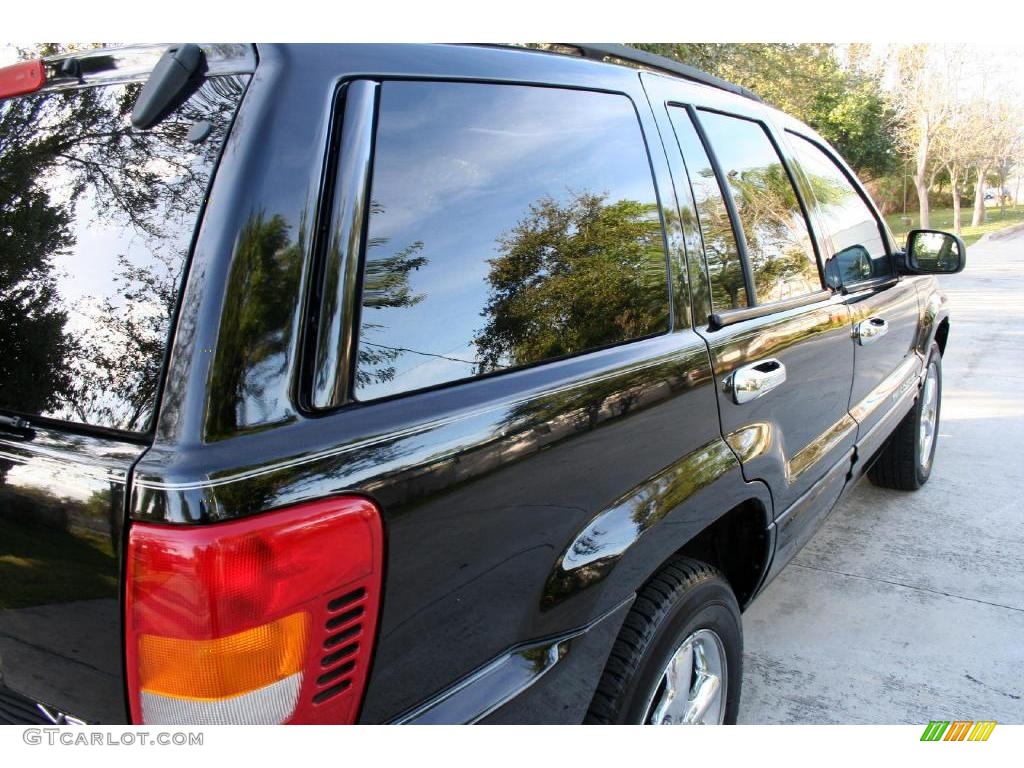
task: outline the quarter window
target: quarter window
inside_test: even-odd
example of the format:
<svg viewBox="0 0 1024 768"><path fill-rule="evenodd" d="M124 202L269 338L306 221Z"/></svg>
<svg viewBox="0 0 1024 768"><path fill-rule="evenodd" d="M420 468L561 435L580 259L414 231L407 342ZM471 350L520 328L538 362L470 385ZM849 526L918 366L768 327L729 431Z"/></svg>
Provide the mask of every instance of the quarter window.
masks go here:
<svg viewBox="0 0 1024 768"><path fill-rule="evenodd" d="M371 187L355 385L357 398L367 400L516 367L667 331L669 318L667 262L662 227L646 148L634 108L626 96L541 87L460 83L384 82L381 91Z"/></svg>
<svg viewBox="0 0 1024 768"><path fill-rule="evenodd" d="M826 275L832 288L863 280L892 275L892 266L878 220L846 175L830 156L812 142L796 134L789 134L796 159L808 182L821 222L830 238L834 251L826 261Z"/></svg>
<svg viewBox="0 0 1024 768"><path fill-rule="evenodd" d="M741 226L752 273L757 304L772 303L812 293L822 288L818 265L807 222L787 171L762 125L754 121L702 110L700 119L734 201Z"/></svg>

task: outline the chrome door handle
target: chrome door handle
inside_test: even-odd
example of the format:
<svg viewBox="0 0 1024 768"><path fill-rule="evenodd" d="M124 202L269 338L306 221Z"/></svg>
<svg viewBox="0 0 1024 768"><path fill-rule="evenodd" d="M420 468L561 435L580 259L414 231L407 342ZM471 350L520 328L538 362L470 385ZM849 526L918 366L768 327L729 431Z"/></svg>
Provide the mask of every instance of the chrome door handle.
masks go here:
<svg viewBox="0 0 1024 768"><path fill-rule="evenodd" d="M769 358L737 369L727 379L728 386L731 391L735 403L741 404L754 400L782 384L786 379L786 369L782 362L774 358Z"/></svg>
<svg viewBox="0 0 1024 768"><path fill-rule="evenodd" d="M877 317L873 317L862 321L856 326L855 335L859 344L863 346L873 343L886 334L888 330L888 324L886 320Z"/></svg>

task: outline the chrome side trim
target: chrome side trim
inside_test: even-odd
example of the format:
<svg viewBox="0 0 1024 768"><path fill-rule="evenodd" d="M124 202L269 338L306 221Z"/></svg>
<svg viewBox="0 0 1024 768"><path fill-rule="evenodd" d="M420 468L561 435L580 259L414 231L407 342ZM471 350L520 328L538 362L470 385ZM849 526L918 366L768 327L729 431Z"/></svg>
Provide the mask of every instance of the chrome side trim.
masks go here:
<svg viewBox="0 0 1024 768"><path fill-rule="evenodd" d="M828 301L835 295L830 289L822 289L822 290L802 296L777 302L721 311L712 314L709 325L709 330L715 331L728 326L773 314Z"/></svg>
<svg viewBox="0 0 1024 768"><path fill-rule="evenodd" d="M894 404L885 415L880 418L865 434L859 435L856 444L858 455L857 465L863 464L863 460L870 458L874 453L896 428L913 406L918 392L916 387L908 387L893 394ZM860 471L856 466L854 471Z"/></svg>
<svg viewBox="0 0 1024 768"><path fill-rule="evenodd" d="M815 465L845 439L848 434L857 429L857 423L848 413L818 437L787 460L786 465L787 482L791 483L809 468Z"/></svg>
<svg viewBox="0 0 1024 768"><path fill-rule="evenodd" d="M864 423L873 413L879 407L890 398L895 401L903 394L919 382L924 372L925 364L924 360L916 354L910 354L896 369L862 400L850 409L850 415L859 423Z"/></svg>

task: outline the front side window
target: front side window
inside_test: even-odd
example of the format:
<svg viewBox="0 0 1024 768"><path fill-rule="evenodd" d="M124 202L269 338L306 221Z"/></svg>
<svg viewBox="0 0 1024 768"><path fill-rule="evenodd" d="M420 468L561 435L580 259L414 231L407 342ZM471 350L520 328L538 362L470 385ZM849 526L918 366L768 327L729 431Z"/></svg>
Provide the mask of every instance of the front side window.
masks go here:
<svg viewBox="0 0 1024 768"><path fill-rule="evenodd" d="M790 133L795 158L807 180L823 225L831 240L834 251L826 261L826 275L831 286L836 288L860 281L892 275L892 266L878 220L841 168L820 147L799 135Z"/></svg>
<svg viewBox="0 0 1024 768"><path fill-rule="evenodd" d="M542 87L461 83L383 82L381 89L371 186L355 385L357 399L372 399L550 359L666 331L669 323L667 263L661 221L645 144L632 103L625 96Z"/></svg>
<svg viewBox="0 0 1024 768"><path fill-rule="evenodd" d="M754 121L701 110L700 119L734 201L742 229L753 278L757 304L765 304L803 296L822 289L822 284L807 222L791 180L763 126Z"/></svg>

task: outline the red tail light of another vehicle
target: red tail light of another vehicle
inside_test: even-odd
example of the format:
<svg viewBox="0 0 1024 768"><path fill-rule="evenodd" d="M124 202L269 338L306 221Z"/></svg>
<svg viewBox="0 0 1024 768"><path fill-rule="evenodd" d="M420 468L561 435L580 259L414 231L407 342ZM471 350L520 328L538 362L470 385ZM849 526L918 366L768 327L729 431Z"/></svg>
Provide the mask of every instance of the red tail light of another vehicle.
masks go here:
<svg viewBox="0 0 1024 768"><path fill-rule="evenodd" d="M276 723L355 723L365 688L377 622L382 566L382 532L378 509L365 498L338 496L234 521L194 527L136 523L130 528L127 553L126 646L127 674L132 722L159 724Z"/></svg>

